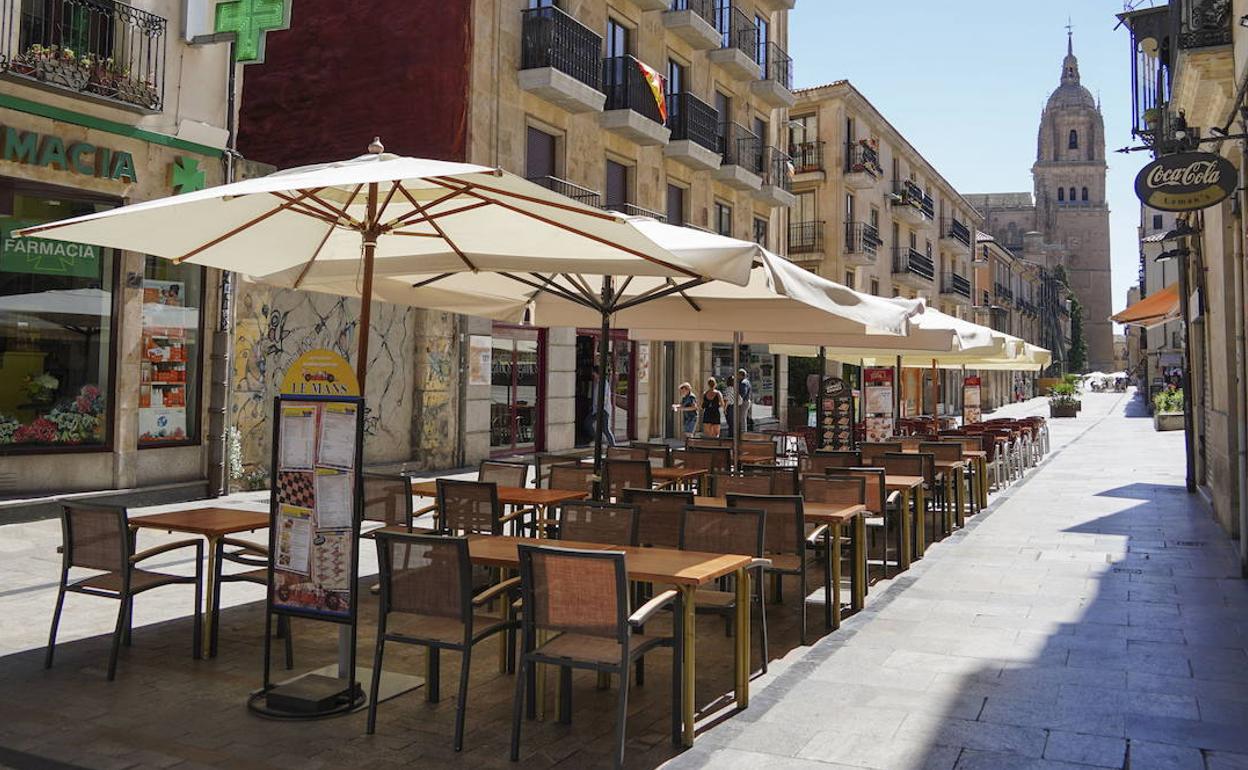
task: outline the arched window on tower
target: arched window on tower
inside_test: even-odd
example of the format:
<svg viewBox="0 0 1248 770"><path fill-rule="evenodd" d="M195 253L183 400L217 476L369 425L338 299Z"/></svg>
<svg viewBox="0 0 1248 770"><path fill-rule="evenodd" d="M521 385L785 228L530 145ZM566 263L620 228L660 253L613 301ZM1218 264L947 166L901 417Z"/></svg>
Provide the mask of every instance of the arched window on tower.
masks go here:
<svg viewBox="0 0 1248 770"><path fill-rule="evenodd" d="M1083 187L1081 190L1081 200L1085 202L1089 201L1089 191L1087 187Z"/></svg>
<svg viewBox="0 0 1248 770"><path fill-rule="evenodd" d="M1076 192L1076 187L1069 187L1069 201L1073 202L1077 201Z"/></svg>
<svg viewBox="0 0 1248 770"><path fill-rule="evenodd" d="M1060 187L1059 187L1057 191L1057 199L1060 203L1065 201L1065 189Z"/></svg>
<svg viewBox="0 0 1248 770"><path fill-rule="evenodd" d="M1077 130L1072 129L1069 133L1068 142L1068 149L1078 149L1079 145L1078 134Z"/></svg>

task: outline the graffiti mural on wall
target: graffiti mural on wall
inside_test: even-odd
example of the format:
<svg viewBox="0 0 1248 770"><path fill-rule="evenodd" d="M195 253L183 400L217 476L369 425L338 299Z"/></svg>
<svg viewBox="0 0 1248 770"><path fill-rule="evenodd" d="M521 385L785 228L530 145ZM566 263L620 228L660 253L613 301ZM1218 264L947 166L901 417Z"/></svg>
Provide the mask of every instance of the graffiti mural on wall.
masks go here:
<svg viewBox="0 0 1248 770"><path fill-rule="evenodd" d="M234 333L234 370L232 379L231 422L239 431L244 466L252 475L269 465L271 432L269 424L272 402L286 369L300 354L315 348L329 348L354 362L359 301L328 295L271 288L251 283L239 286ZM373 311L366 399L365 442L366 462L389 462L407 460L411 453L410 431L414 377L413 367L406 352L412 349L416 310L392 305L376 304Z"/></svg>

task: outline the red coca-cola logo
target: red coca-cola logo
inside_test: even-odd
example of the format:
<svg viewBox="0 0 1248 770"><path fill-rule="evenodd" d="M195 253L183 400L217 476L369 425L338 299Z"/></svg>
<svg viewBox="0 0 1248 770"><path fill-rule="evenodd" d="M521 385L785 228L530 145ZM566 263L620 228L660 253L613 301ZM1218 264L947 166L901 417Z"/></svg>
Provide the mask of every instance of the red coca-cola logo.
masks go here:
<svg viewBox="0 0 1248 770"><path fill-rule="evenodd" d="M1224 157L1210 153L1183 153L1159 158L1143 168L1137 176L1135 186L1137 195L1142 202L1157 210L1182 212L1203 209L1221 202L1235 191L1238 170Z"/></svg>

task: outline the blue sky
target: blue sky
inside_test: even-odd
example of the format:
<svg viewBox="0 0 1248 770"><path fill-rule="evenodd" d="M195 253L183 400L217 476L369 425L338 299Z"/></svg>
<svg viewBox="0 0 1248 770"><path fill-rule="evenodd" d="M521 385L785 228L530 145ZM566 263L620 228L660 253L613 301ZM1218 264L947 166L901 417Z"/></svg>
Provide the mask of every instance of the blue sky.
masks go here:
<svg viewBox="0 0 1248 770"><path fill-rule="evenodd" d="M806 87L845 78L851 81L961 193L1031 191L1039 117L1049 94L1057 87L1066 46L1066 23L1070 17L1083 85L1101 98L1106 130L1113 269L1113 308L1125 307L1127 289L1136 282L1138 203L1133 191L1134 175L1148 160L1148 153L1119 154L1112 151L1131 143L1129 42L1126 29L1113 30L1123 0L1046 0L1037 3L1014 0L955 0L943 3L909 0L884 5L878 2L849 3L842 0L799 0L790 18L790 52L794 59L796 86Z"/></svg>

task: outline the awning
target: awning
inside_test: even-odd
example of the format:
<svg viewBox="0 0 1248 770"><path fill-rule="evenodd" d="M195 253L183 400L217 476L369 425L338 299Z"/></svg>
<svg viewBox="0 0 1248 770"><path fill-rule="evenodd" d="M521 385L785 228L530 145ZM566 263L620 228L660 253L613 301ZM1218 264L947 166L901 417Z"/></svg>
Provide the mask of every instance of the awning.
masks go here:
<svg viewBox="0 0 1248 770"><path fill-rule="evenodd" d="M1150 328L1178 319L1180 315L1180 299L1176 282L1149 296L1110 317L1110 320L1120 324Z"/></svg>

